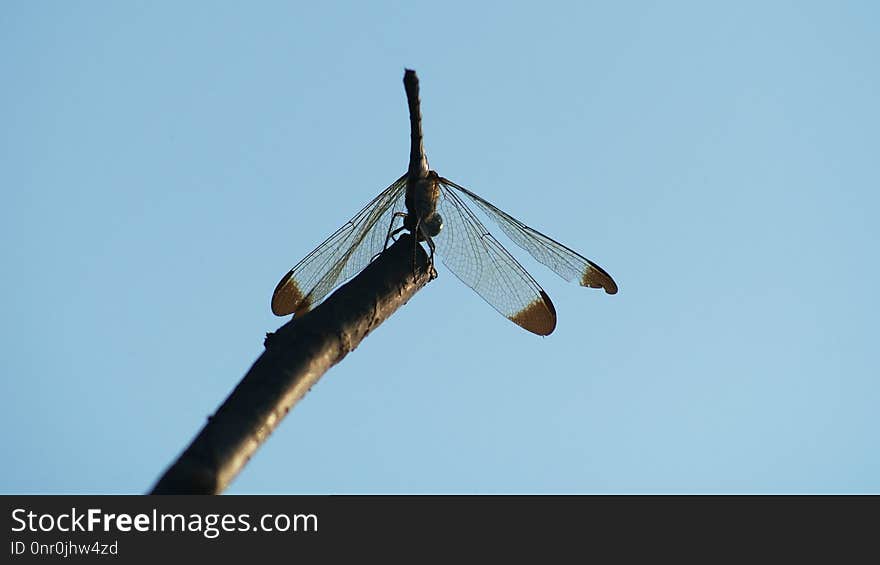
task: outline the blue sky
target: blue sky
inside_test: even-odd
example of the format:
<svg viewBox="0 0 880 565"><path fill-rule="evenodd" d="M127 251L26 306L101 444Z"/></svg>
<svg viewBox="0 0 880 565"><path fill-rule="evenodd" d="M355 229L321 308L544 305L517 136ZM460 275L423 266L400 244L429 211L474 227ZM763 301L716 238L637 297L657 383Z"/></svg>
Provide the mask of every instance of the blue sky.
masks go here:
<svg viewBox="0 0 880 565"><path fill-rule="evenodd" d="M621 289L615 297L566 283L509 244L553 299L560 317L555 334L541 339L509 323L439 264L439 276L327 375L293 411L231 486L229 493L849 493L880 491L880 387L877 357L878 172L880 9L872 2L469 3L192 3L5 2L0 10L0 180L2 396L0 419L7 462L0 471L0 491L7 493L139 493L148 489L260 355L263 335L284 323L269 311L269 298L280 276L406 169L409 143L402 70L415 67L421 79L426 151L432 168L599 263L614 276Z"/></svg>

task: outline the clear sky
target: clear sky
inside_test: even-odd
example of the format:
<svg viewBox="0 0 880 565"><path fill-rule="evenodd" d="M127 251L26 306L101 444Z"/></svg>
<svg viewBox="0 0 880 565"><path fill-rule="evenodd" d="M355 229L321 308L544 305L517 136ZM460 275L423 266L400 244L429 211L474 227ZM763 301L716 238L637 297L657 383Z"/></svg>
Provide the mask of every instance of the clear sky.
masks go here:
<svg viewBox="0 0 880 565"><path fill-rule="evenodd" d="M409 144L403 70L412 67L420 74L427 155L432 168L594 260L613 275L621 290L615 297L567 283L509 244L555 302L560 321L553 336L538 338L506 321L439 263L439 277L327 374L281 425L229 489L236 493L880 493L880 373L877 360L880 114L880 3L867 2L441 3L4 2L0 10L0 192L1 426L4 448L0 491L7 493L138 493L147 490L233 388L262 350L263 335L284 323L269 312L270 295L282 274L406 170Z"/></svg>

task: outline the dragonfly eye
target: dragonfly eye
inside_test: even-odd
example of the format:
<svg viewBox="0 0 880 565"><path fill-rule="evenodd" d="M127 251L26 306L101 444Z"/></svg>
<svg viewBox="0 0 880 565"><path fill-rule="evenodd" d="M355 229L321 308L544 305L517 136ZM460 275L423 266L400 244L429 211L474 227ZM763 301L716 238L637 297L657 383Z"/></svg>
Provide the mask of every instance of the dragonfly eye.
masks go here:
<svg viewBox="0 0 880 565"><path fill-rule="evenodd" d="M442 229L443 225L442 217L439 213L435 213L429 218L423 221L424 231L431 237L437 236Z"/></svg>

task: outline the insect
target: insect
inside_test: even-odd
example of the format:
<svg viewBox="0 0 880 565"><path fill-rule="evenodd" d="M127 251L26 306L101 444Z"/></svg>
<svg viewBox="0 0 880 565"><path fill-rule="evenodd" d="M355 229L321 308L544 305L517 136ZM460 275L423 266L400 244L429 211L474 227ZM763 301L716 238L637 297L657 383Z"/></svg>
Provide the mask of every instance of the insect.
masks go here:
<svg viewBox="0 0 880 565"><path fill-rule="evenodd" d="M609 294L615 294L618 288L611 276L598 265L569 248L521 222L478 195L429 169L423 145L418 79L414 71L406 70L404 80L410 114L411 138L409 170L367 204L350 220L291 269L276 286L271 303L273 313L280 316L291 314L302 315L317 304L333 289L365 268L374 257L385 249L393 236L403 230L413 233L414 246L424 241L428 246L432 266L435 251L454 274L503 315L522 328L539 335L548 335L554 331L557 319L555 307L546 292L520 264L490 233L469 206L475 206L492 219L511 240L567 281L575 281L582 286L603 289Z"/></svg>

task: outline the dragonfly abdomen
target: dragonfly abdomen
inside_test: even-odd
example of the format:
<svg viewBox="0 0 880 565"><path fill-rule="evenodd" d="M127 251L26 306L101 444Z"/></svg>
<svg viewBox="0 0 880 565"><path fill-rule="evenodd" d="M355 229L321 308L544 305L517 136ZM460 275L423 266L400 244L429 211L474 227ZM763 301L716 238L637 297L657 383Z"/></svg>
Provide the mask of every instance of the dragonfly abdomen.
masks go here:
<svg viewBox="0 0 880 565"><path fill-rule="evenodd" d="M410 162L408 172L410 178L425 178L429 172L427 160L423 145L421 117L419 95L419 82L415 71L407 69L404 76L404 82L409 108L411 127L411 139Z"/></svg>

